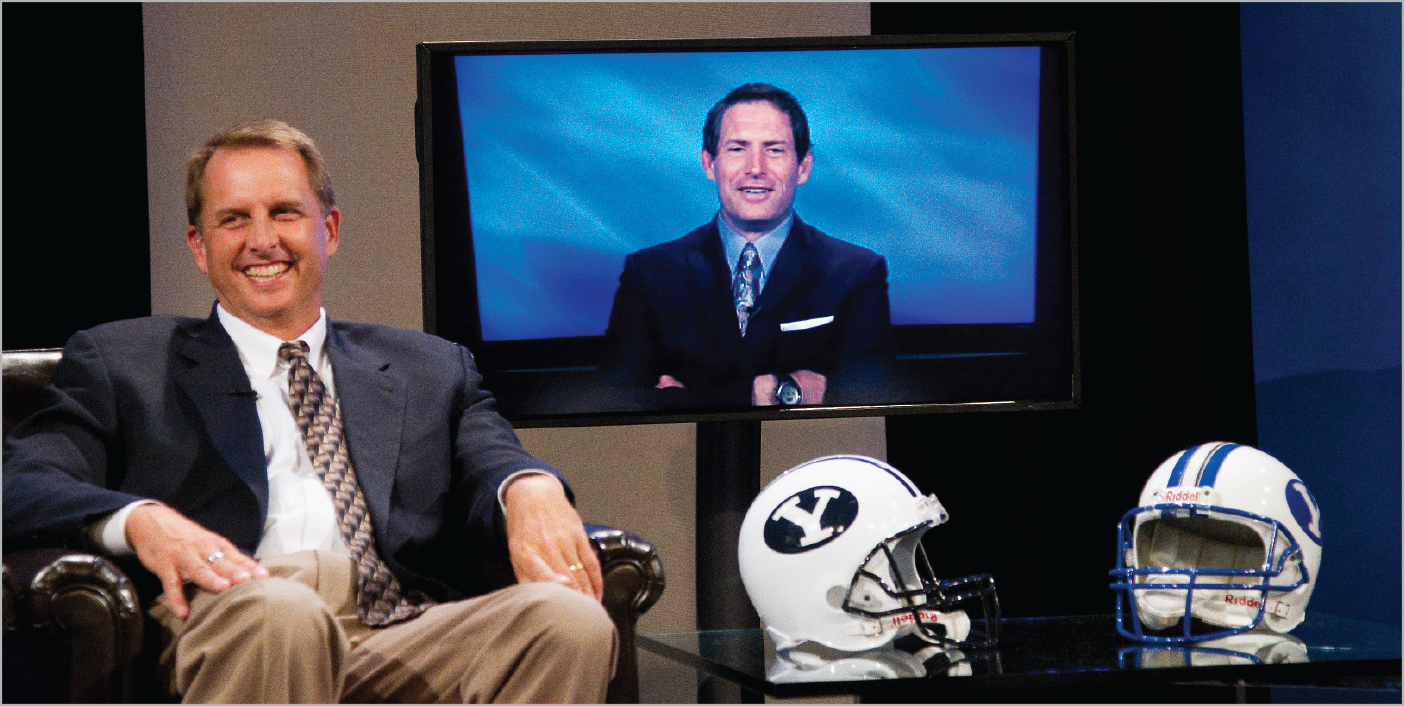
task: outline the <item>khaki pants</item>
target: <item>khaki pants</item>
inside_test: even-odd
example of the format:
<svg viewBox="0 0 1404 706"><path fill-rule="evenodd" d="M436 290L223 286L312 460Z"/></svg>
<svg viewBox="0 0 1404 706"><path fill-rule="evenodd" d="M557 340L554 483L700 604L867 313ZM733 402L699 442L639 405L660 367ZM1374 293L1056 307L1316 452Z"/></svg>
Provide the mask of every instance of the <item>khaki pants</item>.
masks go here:
<svg viewBox="0 0 1404 706"><path fill-rule="evenodd" d="M177 619L161 597L149 612L162 625L163 652L159 665L170 692L188 702L215 703L457 702L570 703L603 701L615 663L618 639L604 607L589 597L553 583L520 584L471 599L435 606L411 621L382 628L365 627L357 620L354 566L349 558L308 551L263 560L272 576L239 584L217 594L187 585L191 611L186 620Z"/></svg>

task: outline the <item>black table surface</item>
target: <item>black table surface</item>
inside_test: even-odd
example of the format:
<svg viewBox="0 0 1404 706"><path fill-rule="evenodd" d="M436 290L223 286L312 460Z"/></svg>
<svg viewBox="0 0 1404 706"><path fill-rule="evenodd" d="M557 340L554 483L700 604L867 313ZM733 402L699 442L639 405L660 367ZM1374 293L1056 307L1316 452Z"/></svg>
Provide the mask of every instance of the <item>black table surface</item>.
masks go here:
<svg viewBox="0 0 1404 706"><path fill-rule="evenodd" d="M1305 622L1290 633L1292 663L1256 664L1220 649L1183 649L1146 645L1123 638L1116 630L1114 615L1013 618L1002 621L997 649L968 655L968 666L949 667L945 656L924 663L925 676L890 676L892 672L911 675L909 670L850 670L784 668L769 637L760 629L637 635L639 647L757 692L781 698L855 693L865 699L887 701L940 700L987 691L1093 686L1116 689L1122 685L1189 684L1252 686L1292 685L1399 689L1401 669L1401 627L1308 612ZM820 648L812 651L831 658L845 656ZM905 659L899 666L921 665L921 660ZM889 672L886 679L875 672Z"/></svg>

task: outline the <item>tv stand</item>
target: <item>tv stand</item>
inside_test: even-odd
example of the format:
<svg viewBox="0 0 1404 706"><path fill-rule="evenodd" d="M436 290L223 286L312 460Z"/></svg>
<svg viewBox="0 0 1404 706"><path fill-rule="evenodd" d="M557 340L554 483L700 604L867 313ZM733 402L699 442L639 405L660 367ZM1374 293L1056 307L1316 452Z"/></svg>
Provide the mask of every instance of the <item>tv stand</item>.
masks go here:
<svg viewBox="0 0 1404 706"><path fill-rule="evenodd" d="M695 555L697 627L699 631L759 629L760 622L740 577L737 551L740 528L751 502L760 492L761 434L762 422L758 420L698 422L696 430L696 541ZM699 680L698 703L722 703L761 702L761 695L704 673Z"/></svg>

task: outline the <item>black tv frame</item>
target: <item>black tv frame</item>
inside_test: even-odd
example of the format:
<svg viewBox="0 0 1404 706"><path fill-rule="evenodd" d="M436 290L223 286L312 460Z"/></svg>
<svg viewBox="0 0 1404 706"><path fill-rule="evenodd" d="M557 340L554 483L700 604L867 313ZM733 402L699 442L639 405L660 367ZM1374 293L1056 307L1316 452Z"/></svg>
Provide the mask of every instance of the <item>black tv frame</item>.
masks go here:
<svg viewBox="0 0 1404 706"><path fill-rule="evenodd" d="M1072 32L744 39L487 42L427 42L417 45L418 97L415 108L417 154L420 166L424 330L466 345L474 354L487 387L497 395L503 413L519 427L575 426L875 416L958 412L1074 409L1081 405L1081 368L1078 327L1075 46ZM476 278L467 200L467 179L462 166L443 170L431 156L445 150L463 152L452 58L461 54L640 53L901 48L952 46L1030 46L1054 49L1042 52L1039 140L1039 164L1061 159L1060 171L1040 169L1038 187L1037 296L1035 325L951 324L894 327L899 365L936 345L943 351L945 370L925 374L946 381L978 381L987 388L985 398L955 392L962 399L851 405L632 411L589 411L523 415L514 410L514 398L548 390L560 400L589 394L593 381L579 382L581 368L568 363L599 357L603 336L522 341L483 341L477 309ZM1069 380L1052 392L1030 397L999 394L999 379L1007 367L980 352L1030 348L1030 340L1053 341L1060 350L1039 352L1038 359L1068 372ZM514 370L576 368L530 379ZM451 279L441 277L440 263L456 262L461 271Z"/></svg>

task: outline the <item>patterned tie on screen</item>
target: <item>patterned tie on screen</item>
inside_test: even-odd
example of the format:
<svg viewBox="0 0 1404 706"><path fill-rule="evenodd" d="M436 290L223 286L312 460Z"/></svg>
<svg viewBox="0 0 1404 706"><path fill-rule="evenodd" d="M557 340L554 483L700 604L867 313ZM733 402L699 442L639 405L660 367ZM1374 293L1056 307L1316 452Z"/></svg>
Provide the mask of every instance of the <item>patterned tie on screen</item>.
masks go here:
<svg viewBox="0 0 1404 706"><path fill-rule="evenodd" d="M429 608L433 603L427 600L413 600L403 595L403 588L388 566L381 560L375 547L371 519L344 440L342 416L337 400L329 393L307 359L308 343L297 341L282 344L278 352L279 358L289 364L288 376L290 405L314 468L331 496L337 513L339 530L358 569L358 618L368 626L383 626L413 618Z"/></svg>
<svg viewBox="0 0 1404 706"><path fill-rule="evenodd" d="M745 336L749 318L755 306L756 290L760 280L762 268L756 247L753 243L747 243L741 253L733 283L733 292L741 336Z"/></svg>

